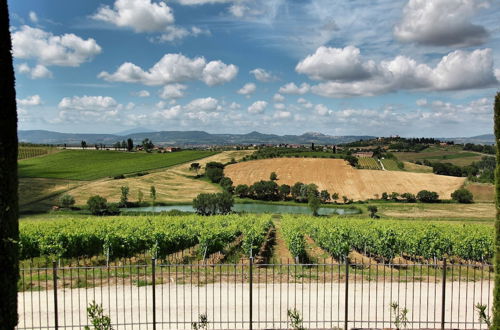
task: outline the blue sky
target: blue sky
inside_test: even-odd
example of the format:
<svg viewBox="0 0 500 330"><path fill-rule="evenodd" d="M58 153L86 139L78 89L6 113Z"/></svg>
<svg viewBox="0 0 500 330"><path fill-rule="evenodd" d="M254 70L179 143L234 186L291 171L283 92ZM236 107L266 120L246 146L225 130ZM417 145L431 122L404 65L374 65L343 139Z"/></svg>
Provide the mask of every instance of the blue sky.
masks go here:
<svg viewBox="0 0 500 330"><path fill-rule="evenodd" d="M492 104L494 95L500 88L500 2L491 0L376 0L372 1L330 0L116 0L110 1L10 0L10 8L20 129L44 129L65 132L110 133L141 127L156 130L203 130L213 133L245 133L256 130L264 133L297 134L313 131L333 135L470 136L492 132Z"/></svg>

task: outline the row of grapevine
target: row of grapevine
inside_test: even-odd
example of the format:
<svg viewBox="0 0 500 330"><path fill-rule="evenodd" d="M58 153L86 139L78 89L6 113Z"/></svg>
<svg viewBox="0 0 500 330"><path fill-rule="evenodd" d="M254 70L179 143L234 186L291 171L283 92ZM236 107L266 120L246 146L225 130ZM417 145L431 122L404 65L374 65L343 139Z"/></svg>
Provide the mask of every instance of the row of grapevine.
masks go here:
<svg viewBox="0 0 500 330"><path fill-rule="evenodd" d="M20 146L18 150L18 160L26 159L39 156L45 155L55 151L55 148L51 147L28 147Z"/></svg>
<svg viewBox="0 0 500 330"><path fill-rule="evenodd" d="M256 216L252 221L248 221L245 225L243 229L243 239L242 246L243 250L246 254L250 255L250 250L252 256L257 255L261 246L264 242L267 233L270 228L273 224L270 216L267 215L263 216Z"/></svg>
<svg viewBox="0 0 500 330"><path fill-rule="evenodd" d="M296 217L288 215L283 215L281 222L281 231L288 248L292 256L302 261L305 260L306 254L306 244L304 236L304 223L301 218Z"/></svg>
<svg viewBox="0 0 500 330"><path fill-rule="evenodd" d="M96 217L88 218L72 218L51 220L21 221L20 226L20 250L21 258L25 259L42 256L72 257L95 256L109 253L111 258L129 257L147 251L161 258L172 253L199 244L199 255L208 255L219 250L242 233L246 223L253 220L246 216L231 215L227 216L202 217L198 216L183 217L161 216L145 217L127 216L103 218Z"/></svg>
<svg viewBox="0 0 500 330"><path fill-rule="evenodd" d="M381 167L377 160L373 158L365 157L362 157L358 158L358 163L360 167L364 169L381 170Z"/></svg>
<svg viewBox="0 0 500 330"><path fill-rule="evenodd" d="M488 262L492 258L494 250L492 229L489 225L471 224L453 225L440 223L416 222L359 220L351 219L325 219L310 218L301 219L302 223L308 223L308 231L318 244L335 258L342 261L352 248L360 252L376 256L386 261L392 260L395 256L402 255L413 257L422 257L426 259L449 257L457 257L461 259L482 262Z"/></svg>
<svg viewBox="0 0 500 330"><path fill-rule="evenodd" d="M390 171L401 171L401 168L399 168L398 164L395 160L391 159L382 159L381 162L383 163L385 170Z"/></svg>

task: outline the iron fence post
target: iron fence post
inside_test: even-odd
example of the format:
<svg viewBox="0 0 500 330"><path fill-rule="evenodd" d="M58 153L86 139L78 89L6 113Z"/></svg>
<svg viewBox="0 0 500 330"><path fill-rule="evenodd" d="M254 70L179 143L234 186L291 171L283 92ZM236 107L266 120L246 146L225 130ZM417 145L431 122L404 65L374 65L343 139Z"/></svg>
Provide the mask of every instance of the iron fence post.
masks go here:
<svg viewBox="0 0 500 330"><path fill-rule="evenodd" d="M249 329L252 330L253 328L253 258L254 257L250 256L249 263L249 287L250 285L249 292L249 305L250 303L249 312Z"/></svg>
<svg viewBox="0 0 500 330"><path fill-rule="evenodd" d="M348 328L348 302L349 282L349 266L350 262L348 256L345 260L346 263L345 268L345 320L344 329L347 330Z"/></svg>
<svg viewBox="0 0 500 330"><path fill-rule="evenodd" d="M52 264L53 272L53 286L54 298L54 316L55 324L54 328L57 330L58 328L58 306L57 287L57 264L55 260L54 259Z"/></svg>
<svg viewBox="0 0 500 330"><path fill-rule="evenodd" d="M156 287L155 272L156 260L153 256L152 261L152 298L153 318L153 330L156 330Z"/></svg>
<svg viewBox="0 0 500 330"><path fill-rule="evenodd" d="M446 258L444 258L443 263L442 283L442 295L441 314L441 329L444 330L445 328L445 309L446 289L446 278L447 266L447 262Z"/></svg>

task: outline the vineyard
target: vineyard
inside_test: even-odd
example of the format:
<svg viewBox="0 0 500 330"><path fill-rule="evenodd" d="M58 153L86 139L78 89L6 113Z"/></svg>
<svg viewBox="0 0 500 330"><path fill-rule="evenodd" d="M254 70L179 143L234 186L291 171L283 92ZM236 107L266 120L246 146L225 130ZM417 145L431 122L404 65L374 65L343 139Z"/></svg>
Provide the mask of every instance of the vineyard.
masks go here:
<svg viewBox="0 0 500 330"><path fill-rule="evenodd" d="M381 161L386 171L399 171L402 169L398 167L398 163L395 160L391 159L382 159Z"/></svg>
<svg viewBox="0 0 500 330"><path fill-rule="evenodd" d="M377 160L373 158L363 157L359 158L358 159L358 163L360 166L360 167L364 169L381 170L381 167Z"/></svg>
<svg viewBox="0 0 500 330"><path fill-rule="evenodd" d="M56 148L52 147L44 147L20 146L18 150L18 160L21 160L40 156L45 155L56 152L57 150Z"/></svg>
<svg viewBox="0 0 500 330"><path fill-rule="evenodd" d="M187 249L194 250L198 260L207 258L214 253L227 254L237 250L245 257L251 250L254 257L264 252L262 246L269 245L267 241L270 230L276 226L269 215L229 215L212 217L190 216L169 216L133 217L125 216L104 218L92 217L87 219L73 218L50 220L25 220L20 222L20 251L22 259L42 257L73 258L106 255L109 259L130 258L142 253L164 259L174 253ZM415 261L442 259L446 257L452 262L460 263L466 261L488 263L493 254L493 236L490 226L482 224L454 224L426 222L412 222L393 220L376 221L363 219L321 218L285 215L279 221L279 227L287 249L294 258L302 261L307 259L307 240L311 240L335 260L343 261L354 251L378 262L392 262L396 256ZM273 249L272 243L268 248Z"/></svg>

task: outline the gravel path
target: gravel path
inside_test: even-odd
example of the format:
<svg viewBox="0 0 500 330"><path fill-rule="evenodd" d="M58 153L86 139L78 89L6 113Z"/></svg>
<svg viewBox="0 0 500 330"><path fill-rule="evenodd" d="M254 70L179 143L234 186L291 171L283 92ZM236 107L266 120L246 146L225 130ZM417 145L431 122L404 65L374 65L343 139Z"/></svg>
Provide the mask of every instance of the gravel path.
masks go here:
<svg viewBox="0 0 500 330"><path fill-rule="evenodd" d="M203 286L169 283L156 286L156 313L157 329L189 329L200 314L207 313L210 329L239 329L248 328L249 312L249 284L214 283ZM287 328L287 309L295 307L302 315L306 328L322 328L343 327L345 299L345 283L300 283L253 284L253 317L255 329ZM438 283L411 282L407 283L371 282L359 283L349 282L349 319L358 321L349 323L349 327L391 327L390 303L397 300L400 306L409 308L408 319L413 322L408 328L440 328L442 286ZM80 329L87 322L85 308L93 300L103 304L106 314L110 315L115 329L152 329L152 286L105 286L95 288L58 290L59 327L66 329L75 328ZM493 284L487 281L465 282L448 282L446 288L446 316L447 328L480 328L479 324L469 323L478 321L473 309L476 303L490 304ZM37 328L54 328L54 290L19 293L20 329Z"/></svg>

